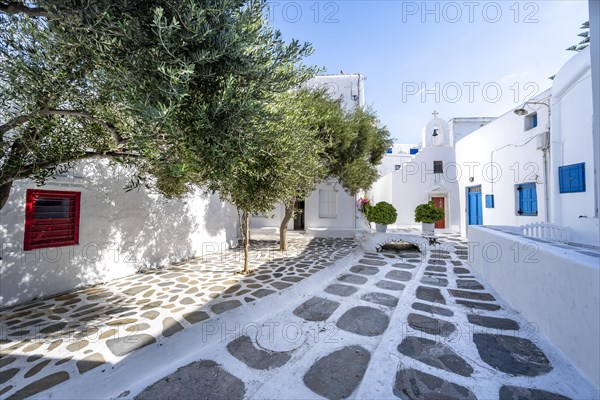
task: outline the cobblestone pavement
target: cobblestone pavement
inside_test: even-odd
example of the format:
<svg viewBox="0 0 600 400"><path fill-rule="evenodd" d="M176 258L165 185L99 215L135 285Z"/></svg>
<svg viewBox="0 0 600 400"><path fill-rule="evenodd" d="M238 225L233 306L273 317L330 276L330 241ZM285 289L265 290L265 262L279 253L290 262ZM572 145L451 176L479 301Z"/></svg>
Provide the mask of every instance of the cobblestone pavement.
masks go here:
<svg viewBox="0 0 600 400"><path fill-rule="evenodd" d="M20 398L45 390L56 398L74 388L78 380L106 375L107 382L126 371L111 371L110 367L141 346L164 342L164 356L170 353L169 343L187 345L179 331L207 324L214 319L233 326L224 337L197 350L185 361L154 357L144 371L117 382L112 397L144 399L274 399L322 398L479 399L598 399L598 392L544 338L468 266L468 248L458 235L438 235L439 243L428 247L423 254L414 246L400 245L400 251L384 247L381 252L366 253L354 250L354 242L328 239L294 243L299 256L264 261L253 276L243 278L232 274L238 265L230 260L212 259L207 262L191 262L168 270L136 275L106 285L7 310L2 316L3 337L1 366L2 398ZM75 329L65 341L66 325L59 330L47 329L40 340L23 339L23 330L32 330L41 317L45 323L34 332L68 321L95 324L97 340L89 340L84 329ZM273 305L267 317L255 317L245 303ZM240 327L235 312L227 313L237 307L248 312L249 325ZM121 332L137 340L125 341L114 335ZM291 296L298 287L302 295ZM96 398L91 390L88 398Z"/></svg>
<svg viewBox="0 0 600 400"><path fill-rule="evenodd" d="M598 392L536 330L534 325L527 322L469 268L467 245L454 235L443 235L441 242L422 255L414 248L398 253L366 253L346 266L333 280L322 282L298 302L262 321L261 329L241 331L209 349L195 362L181 367L143 390L126 391L126 396L144 399L240 398L268 399L273 398L320 398L481 399L527 399L552 400L597 398Z"/></svg>
<svg viewBox="0 0 600 400"><path fill-rule="evenodd" d="M247 277L235 274L240 268L240 251L232 250L177 264L167 269L149 271L88 288L2 310L0 317L0 398L17 399L37 394L62 383L67 384L94 369L109 370L130 354L143 347L168 340L177 340L177 333L196 324L208 321L240 306L277 293L330 266L353 251L356 245L352 239L299 238L290 240L290 250L284 254L276 250L276 241L254 242L251 257L255 272Z"/></svg>

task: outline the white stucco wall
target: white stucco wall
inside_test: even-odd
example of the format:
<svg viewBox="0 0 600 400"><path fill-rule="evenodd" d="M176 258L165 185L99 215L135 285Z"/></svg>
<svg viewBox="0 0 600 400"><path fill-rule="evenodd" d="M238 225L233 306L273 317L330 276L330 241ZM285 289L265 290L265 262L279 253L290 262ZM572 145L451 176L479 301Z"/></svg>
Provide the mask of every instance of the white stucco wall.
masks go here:
<svg viewBox="0 0 600 400"><path fill-rule="evenodd" d="M594 145L593 134L593 103L590 50L588 49L576 55L563 66L554 79L552 102L551 159L551 219L554 223L569 227L569 240L573 242L600 246L600 226L597 212L596 181L594 173L594 153L600 152ZM575 164L585 162L585 174L586 188L585 192L560 194L558 171L559 166Z"/></svg>
<svg viewBox="0 0 600 400"><path fill-rule="evenodd" d="M491 122L496 118L492 117L460 117L448 120L451 134L452 144L453 145L459 140L465 137L483 126L484 126Z"/></svg>
<svg viewBox="0 0 600 400"><path fill-rule="evenodd" d="M597 39L600 37L600 2L596 1L589 1L590 31L590 35L593 39L591 40L590 47L592 78L593 106L593 110L596 110L593 114L593 135L594 161L596 172L595 182L596 198L596 205L600 208L600 151L597 149L600 149L600 114L597 110L600 110L600 40Z"/></svg>
<svg viewBox="0 0 600 400"><path fill-rule="evenodd" d="M313 235L328 236L353 236L356 222L355 206L356 202L355 198L346 192L342 186L335 180L329 180L318 185L316 189L305 199L304 221L306 233ZM269 234L278 233L281 222L285 212L283 204L278 204L273 210L262 216L251 216L250 225L252 233L264 233ZM336 206L336 214L335 218L322 218L319 214L319 189L330 189L335 192ZM288 230L294 230L294 222L292 218L288 224Z"/></svg>
<svg viewBox="0 0 600 400"><path fill-rule="evenodd" d="M220 247L228 247L238 237L237 214L232 206L222 203L217 195L205 197L198 193L189 196L183 200L166 200L162 196L149 193L143 189L127 192L122 188L127 182L125 171L117 167L109 167L107 161L90 159L74 170L73 178L62 178L48 181L47 185L39 188L29 181L15 181L8 203L0 213L0 236L2 244L0 267L0 307L7 306L136 273L141 267L161 265L214 251ZM81 192L79 245L23 251L25 208L25 192L30 188Z"/></svg>
<svg viewBox="0 0 600 400"><path fill-rule="evenodd" d="M482 185L483 225L508 225L517 226L545 220L546 210L544 199L545 188L543 152L537 149L538 135L547 132L548 116L548 109L542 105L527 106L528 111L537 113L538 123L536 128L525 130L525 117L516 115L512 110L456 142L456 162L460 170L458 182L458 189L460 205L459 209L461 232L466 233L467 214L466 187ZM538 216L518 216L518 199L515 185L527 182L537 182L537 194ZM488 193L494 195L495 208L485 208L485 197ZM548 100L550 93L548 89L533 100L540 102Z"/></svg>
<svg viewBox="0 0 600 400"><path fill-rule="evenodd" d="M547 337L596 387L600 386L600 291L600 269L598 258L579 253L574 247L570 250L533 241L529 238L497 231L488 228L470 226L469 231L469 239L471 266L502 295L504 299L528 320L535 324L533 334L540 333Z"/></svg>
<svg viewBox="0 0 600 400"><path fill-rule="evenodd" d="M356 215L355 211L356 207L354 197L349 195L337 181L333 180L320 184L317 188L311 195L306 198L305 209L305 225L307 230L317 231L321 229L332 231L339 230L353 230L355 227ZM335 218L321 218L319 215L319 189L331 189L336 193L335 197L337 202Z"/></svg>
<svg viewBox="0 0 600 400"><path fill-rule="evenodd" d="M336 99L341 98L344 109L348 111L352 111L357 107L364 107L365 103L364 86L365 76L360 74L334 74L330 75L320 75L315 77L308 81L306 85L310 88L323 88L327 90L331 97Z"/></svg>
<svg viewBox="0 0 600 400"><path fill-rule="evenodd" d="M452 165L454 161L454 151L452 147L444 146L438 147L433 146L420 149L419 153L409 162L403 164L402 169L392 174L391 202L398 211L398 219L395 226L421 226L414 221L414 210L420 204L428 202L433 197L446 197L446 229L458 231L459 222L457 210L458 205L457 188L457 182ZM433 174L433 161L443 161L444 167L444 174Z"/></svg>

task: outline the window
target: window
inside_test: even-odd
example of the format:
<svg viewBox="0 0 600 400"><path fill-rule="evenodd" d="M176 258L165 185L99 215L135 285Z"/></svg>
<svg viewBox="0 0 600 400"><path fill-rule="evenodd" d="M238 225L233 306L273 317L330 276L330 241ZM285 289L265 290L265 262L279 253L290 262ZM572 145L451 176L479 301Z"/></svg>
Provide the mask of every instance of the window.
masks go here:
<svg viewBox="0 0 600 400"><path fill-rule="evenodd" d="M518 194L518 205L517 214L524 216L538 216L537 198L536 183L526 183L515 186Z"/></svg>
<svg viewBox="0 0 600 400"><path fill-rule="evenodd" d="M70 192L28 189L26 193L26 206L25 223L24 250L29 250L41 248L67 246L78 244L79 240L79 224L80 192Z"/></svg>
<svg viewBox="0 0 600 400"><path fill-rule="evenodd" d="M402 166L403 165L395 165L395 171L397 171L401 170Z"/></svg>
<svg viewBox="0 0 600 400"><path fill-rule="evenodd" d="M538 123L538 119L537 114L536 112L530 114L525 117L525 129L526 131L534 128L537 127Z"/></svg>
<svg viewBox="0 0 600 400"><path fill-rule="evenodd" d="M393 148L389 148L386 150L386 154L392 154L393 152Z"/></svg>
<svg viewBox="0 0 600 400"><path fill-rule="evenodd" d="M443 161L434 161L433 164L434 173L443 173Z"/></svg>
<svg viewBox="0 0 600 400"><path fill-rule="evenodd" d="M332 189L319 189L319 218L337 218L337 193Z"/></svg>
<svg viewBox="0 0 600 400"><path fill-rule="evenodd" d="M485 196L485 200L486 208L494 208L494 195L492 194L490 194Z"/></svg>
<svg viewBox="0 0 600 400"><path fill-rule="evenodd" d="M559 167L559 189L560 193L566 193L585 192L586 189L585 184L585 163L576 164Z"/></svg>

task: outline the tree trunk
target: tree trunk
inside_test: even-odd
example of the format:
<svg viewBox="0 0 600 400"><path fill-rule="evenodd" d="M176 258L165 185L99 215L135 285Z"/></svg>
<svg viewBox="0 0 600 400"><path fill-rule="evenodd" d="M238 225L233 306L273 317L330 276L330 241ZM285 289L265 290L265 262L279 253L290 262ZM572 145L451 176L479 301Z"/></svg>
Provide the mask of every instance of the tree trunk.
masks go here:
<svg viewBox="0 0 600 400"><path fill-rule="evenodd" d="M0 210L4 209L3 208L6 204L8 200L10 193L12 187L13 181L11 181L4 184L0 185Z"/></svg>
<svg viewBox="0 0 600 400"><path fill-rule="evenodd" d="M287 234L288 228L288 224L293 215L295 207L296 199L291 199L285 206L285 213L282 221L280 227L280 251L288 251Z"/></svg>
<svg viewBox="0 0 600 400"><path fill-rule="evenodd" d="M242 217L243 219L243 236L244 258L244 267L242 273L246 275L249 273L249 238L249 215L247 211L243 211Z"/></svg>

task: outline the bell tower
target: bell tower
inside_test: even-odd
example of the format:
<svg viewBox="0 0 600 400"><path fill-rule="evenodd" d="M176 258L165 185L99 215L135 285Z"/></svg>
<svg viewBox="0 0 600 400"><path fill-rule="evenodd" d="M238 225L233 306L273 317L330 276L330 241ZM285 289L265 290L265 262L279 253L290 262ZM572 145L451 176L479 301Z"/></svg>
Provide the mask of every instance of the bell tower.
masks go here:
<svg viewBox="0 0 600 400"><path fill-rule="evenodd" d="M432 112L433 117L428 123L424 129L422 135L422 139L423 147L435 147L451 146L451 143L449 133L449 127L448 122L441 118L437 116L440 114L436 111Z"/></svg>

